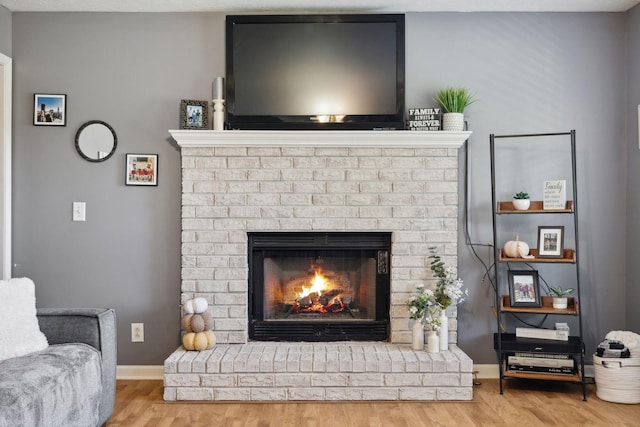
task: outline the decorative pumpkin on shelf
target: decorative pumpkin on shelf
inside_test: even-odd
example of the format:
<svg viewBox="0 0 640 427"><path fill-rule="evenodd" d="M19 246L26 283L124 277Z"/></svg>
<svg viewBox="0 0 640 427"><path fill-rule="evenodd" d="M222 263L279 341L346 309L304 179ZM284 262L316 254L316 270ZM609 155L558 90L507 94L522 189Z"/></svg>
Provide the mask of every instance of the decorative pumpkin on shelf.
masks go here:
<svg viewBox="0 0 640 427"><path fill-rule="evenodd" d="M524 258L528 256L530 251L529 245L525 242L519 240L519 236L516 235L515 240L510 241L506 242L503 248L503 251L506 256L512 258Z"/></svg>
<svg viewBox="0 0 640 427"><path fill-rule="evenodd" d="M216 339L215 335L212 330L208 330L203 332L189 332L183 335L182 340L183 345L185 349L191 351L195 350L197 351L201 351L213 348L216 343Z"/></svg>

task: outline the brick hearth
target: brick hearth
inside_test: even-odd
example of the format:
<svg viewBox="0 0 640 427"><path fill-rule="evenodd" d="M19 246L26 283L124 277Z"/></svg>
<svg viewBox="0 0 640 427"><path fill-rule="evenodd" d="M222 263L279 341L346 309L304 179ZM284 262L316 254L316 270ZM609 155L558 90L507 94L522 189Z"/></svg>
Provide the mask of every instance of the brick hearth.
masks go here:
<svg viewBox="0 0 640 427"><path fill-rule="evenodd" d="M435 245L447 264L457 265L457 219L458 149L469 136L469 132L257 131L170 131L182 149L182 270L181 301L198 296L208 299L218 343L211 351L187 352L181 347L165 361L165 400L461 400L471 399L471 361L457 346L456 307L448 309L451 350L434 355L410 350L410 323L404 303L420 283L435 285L429 269L428 248ZM389 343L279 343L247 342L247 231L365 231L392 231L390 333Z"/></svg>

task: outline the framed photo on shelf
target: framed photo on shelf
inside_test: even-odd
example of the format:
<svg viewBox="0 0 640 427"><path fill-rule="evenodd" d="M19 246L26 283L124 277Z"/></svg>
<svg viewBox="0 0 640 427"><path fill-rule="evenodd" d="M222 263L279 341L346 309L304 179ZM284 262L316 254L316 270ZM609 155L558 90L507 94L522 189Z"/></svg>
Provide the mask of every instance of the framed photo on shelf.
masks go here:
<svg viewBox="0 0 640 427"><path fill-rule="evenodd" d="M38 126L66 126L66 94L43 94L38 93L34 94L33 125Z"/></svg>
<svg viewBox="0 0 640 427"><path fill-rule="evenodd" d="M209 104L207 101L191 100L181 100L180 119L180 129L198 129L207 130L209 126L208 114Z"/></svg>
<svg viewBox="0 0 640 427"><path fill-rule="evenodd" d="M536 270L509 270L508 275L510 298L510 305L513 307L541 307L541 299L539 286L538 273Z"/></svg>
<svg viewBox="0 0 640 427"><path fill-rule="evenodd" d="M564 226L538 226L538 244L537 246L539 258L562 258L564 251Z"/></svg>
<svg viewBox="0 0 640 427"><path fill-rule="evenodd" d="M126 175L125 184L129 186L158 186L158 155L154 154L132 154L128 153L126 156Z"/></svg>

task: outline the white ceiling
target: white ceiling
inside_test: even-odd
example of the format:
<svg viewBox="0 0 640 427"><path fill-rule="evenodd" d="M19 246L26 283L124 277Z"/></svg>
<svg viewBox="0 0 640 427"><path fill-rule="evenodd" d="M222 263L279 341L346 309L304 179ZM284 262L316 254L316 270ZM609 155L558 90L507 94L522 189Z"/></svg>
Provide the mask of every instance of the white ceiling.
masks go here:
<svg viewBox="0 0 640 427"><path fill-rule="evenodd" d="M637 4L640 0L0 0L0 5L14 12L34 12L38 11L55 12L83 11L90 12L195 12L202 11L236 13L255 12L303 11L308 12L422 12L452 11L461 12L486 11L499 12L503 11L542 12L546 11L565 12L625 12Z"/></svg>

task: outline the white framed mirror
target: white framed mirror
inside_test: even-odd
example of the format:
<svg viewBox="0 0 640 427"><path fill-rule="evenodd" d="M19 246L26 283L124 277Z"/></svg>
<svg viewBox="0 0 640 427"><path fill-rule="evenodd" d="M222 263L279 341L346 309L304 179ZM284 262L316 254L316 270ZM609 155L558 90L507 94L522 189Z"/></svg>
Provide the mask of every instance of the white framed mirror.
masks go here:
<svg viewBox="0 0 640 427"><path fill-rule="evenodd" d="M103 162L110 158L115 152L117 144L117 137L113 128L108 124L102 121L97 120L93 120L85 123L79 128L76 134L75 141L76 149L81 157L90 162Z"/></svg>

